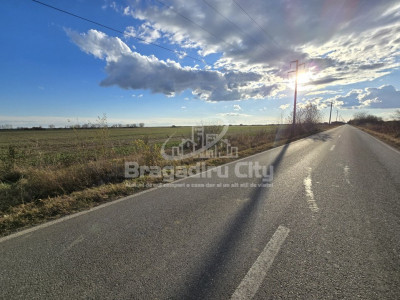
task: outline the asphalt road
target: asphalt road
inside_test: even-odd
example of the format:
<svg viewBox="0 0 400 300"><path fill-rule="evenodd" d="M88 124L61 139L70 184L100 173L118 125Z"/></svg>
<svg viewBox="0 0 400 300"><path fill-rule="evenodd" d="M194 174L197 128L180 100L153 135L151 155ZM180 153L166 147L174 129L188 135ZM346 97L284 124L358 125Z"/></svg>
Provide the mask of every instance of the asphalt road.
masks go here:
<svg viewBox="0 0 400 300"><path fill-rule="evenodd" d="M400 299L400 153L365 133L346 125L227 165L229 176L221 179L215 171L178 181L186 187L162 187L39 227L0 240L0 299L69 299L73 298L142 299L297 299ZM255 171L252 178L238 178L234 172L240 162L239 175L243 175L258 162L261 166L274 166L272 186L264 186L269 177L257 178ZM200 187L207 184L222 184L221 187Z"/></svg>

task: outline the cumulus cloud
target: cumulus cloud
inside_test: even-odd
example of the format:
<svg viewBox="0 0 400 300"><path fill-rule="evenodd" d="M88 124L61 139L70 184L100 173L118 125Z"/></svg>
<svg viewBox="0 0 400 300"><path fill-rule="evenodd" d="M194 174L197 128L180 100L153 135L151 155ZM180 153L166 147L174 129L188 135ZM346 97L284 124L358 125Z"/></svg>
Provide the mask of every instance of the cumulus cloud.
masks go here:
<svg viewBox="0 0 400 300"><path fill-rule="evenodd" d="M364 89L354 89L349 92L344 96L338 95L332 98L326 100L325 102L333 101L336 106L347 108L377 108L375 109L384 108L389 109L396 108L400 108L400 90L396 90L394 86L390 85L383 85L383 86L376 88L369 87Z"/></svg>
<svg viewBox="0 0 400 300"><path fill-rule="evenodd" d="M239 111L243 109L239 106L241 105L233 105L233 109L236 111Z"/></svg>
<svg viewBox="0 0 400 300"><path fill-rule="evenodd" d="M116 85L125 89L147 89L154 93L161 93L171 97L188 89L199 98L210 101L238 100L252 98L264 98L279 91L278 84L273 84L268 86L262 83L263 76L255 72L228 71L222 72L215 70L203 70L193 67L184 67L172 60L163 61L153 56L145 56L133 51L120 39L116 37L110 37L100 31L92 30L82 34L70 30L66 32L73 42L86 52L106 61L106 72L108 76L100 84L104 86Z"/></svg>
<svg viewBox="0 0 400 300"><path fill-rule="evenodd" d="M332 102L334 106L346 107L349 108L351 107L356 108L360 106L361 104L359 100L358 101L358 96L364 91L360 89L353 89L346 94L344 95L338 95L334 97L328 99L324 102Z"/></svg>
<svg viewBox="0 0 400 300"><path fill-rule="evenodd" d="M124 37L127 38L132 37L136 37L140 39L142 41L146 43L152 43L154 42L161 37L159 30L158 30L153 27L147 22L141 24L136 30L133 26L129 26L125 29L124 33Z"/></svg>
<svg viewBox="0 0 400 300"><path fill-rule="evenodd" d="M128 6L118 7L117 12L135 19L135 26L126 27L124 38L128 41L134 36L149 42L156 42L178 50L175 59L183 60L187 54L202 56L210 64L203 66L195 66L186 58L186 67L170 60L164 60L134 52L120 39L109 37L97 31L90 31L86 34L68 32L71 39L84 51L106 61L107 78L101 84L105 86L117 85L123 88L144 89L170 96L189 88L196 97L209 101L233 100L274 96L284 89L281 83L287 81L286 77L290 61L297 59L306 63L312 79L308 83L308 88L317 93L328 86L346 85L373 80L391 73L393 69L399 67L400 41L400 18L398 0L377 1L373 0L329 1L312 0L308 1L257 1L236 0L257 23L253 22L234 1L217 0L209 2L213 7L202 1L169 0L168 8L155 1L131 1ZM210 58L209 54L216 54L217 60Z"/></svg>
<svg viewBox="0 0 400 300"><path fill-rule="evenodd" d="M278 107L282 110L287 110L285 109L289 108L290 104L283 104L285 105L281 105Z"/></svg>
<svg viewBox="0 0 400 300"><path fill-rule="evenodd" d="M392 85L385 85L378 88L366 88L364 94L360 95L360 100L363 104L372 108L400 108L400 90L396 90Z"/></svg>
<svg viewBox="0 0 400 300"><path fill-rule="evenodd" d="M322 101L325 99L322 97L313 97L315 98L307 99L302 99L302 101L298 103L298 107L300 108L304 108L308 105L310 104L315 106L320 110L328 106L326 101Z"/></svg>
<svg viewBox="0 0 400 300"><path fill-rule="evenodd" d="M313 0L300 2L288 1L254 1L247 3L243 0L237 1L261 27L255 24L235 3L218 0L212 2L213 9L204 2L190 2L183 0L168 0L170 8L153 5L146 5L136 2L125 8L125 14L144 22L158 31L173 44L186 48L196 49L201 56L213 53L222 53L222 57L214 64L219 67L238 70L260 68L271 68L266 73L277 76L276 80L281 80L286 73L289 60L298 59L306 61L313 70L316 76L310 84L324 87L328 85L347 84L368 80L382 76L396 64L395 59L399 55L400 45L399 41L400 18L398 11L398 2L394 0L380 1L369 0L363 1L327 1Z"/></svg>

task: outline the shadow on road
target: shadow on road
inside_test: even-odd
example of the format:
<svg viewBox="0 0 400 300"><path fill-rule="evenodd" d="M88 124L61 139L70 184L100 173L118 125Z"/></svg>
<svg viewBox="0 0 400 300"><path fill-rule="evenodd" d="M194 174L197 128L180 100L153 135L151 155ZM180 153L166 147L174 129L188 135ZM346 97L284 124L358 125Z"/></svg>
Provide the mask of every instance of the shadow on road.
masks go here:
<svg viewBox="0 0 400 300"><path fill-rule="evenodd" d="M240 243L244 233L254 219L257 211L257 206L261 203L268 191L269 188L257 187L251 195L250 200L238 211L230 225L229 229L212 251L208 252L208 257L204 258L193 278L189 279L187 283L186 287L179 299L209 299L212 295L220 274L223 273L226 266L233 258L233 253L236 247ZM274 170L274 176L276 176L283 158L290 144L286 144L282 148L280 152L272 163ZM262 183L262 177L259 183Z"/></svg>

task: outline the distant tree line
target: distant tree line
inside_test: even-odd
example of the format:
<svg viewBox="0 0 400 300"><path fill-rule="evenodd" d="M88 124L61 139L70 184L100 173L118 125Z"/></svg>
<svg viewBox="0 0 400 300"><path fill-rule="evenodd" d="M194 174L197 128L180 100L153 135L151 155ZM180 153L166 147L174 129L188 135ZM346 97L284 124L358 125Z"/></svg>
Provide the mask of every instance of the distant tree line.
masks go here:
<svg viewBox="0 0 400 300"><path fill-rule="evenodd" d="M373 124L379 124L384 122L382 118L371 114L368 114L364 112L358 112L360 113L356 113L353 117L353 119L349 120L348 123L352 125L356 125Z"/></svg>
<svg viewBox="0 0 400 300"><path fill-rule="evenodd" d="M368 130L371 130L378 133L383 134L391 138L385 138L385 140L395 146L395 147L400 146L400 111L399 109L391 116L393 120L388 121L384 121L381 117L376 116L362 112L358 113L353 116L353 119L348 122L350 124L362 127Z"/></svg>
<svg viewBox="0 0 400 300"><path fill-rule="evenodd" d="M106 128L142 128L146 125L144 123L132 124L115 124L109 125L106 123L86 123L84 124L79 124L69 125L62 127L57 127L53 124L48 125L48 129L85 129ZM4 125L0 125L0 130L12 130L10 129L17 130L43 130L47 129L47 128L40 126L27 127L23 127L19 126L14 128L13 125L9 124L2 124Z"/></svg>
<svg viewBox="0 0 400 300"><path fill-rule="evenodd" d="M102 128L106 127L111 128L135 128L139 127L141 128L145 126L145 124L143 123L135 124L137 123L127 124L121 124L121 123L109 125L108 124L103 122L104 123L86 123L81 125L79 124L71 125L67 127L70 128L80 129L97 128Z"/></svg>
<svg viewBox="0 0 400 300"><path fill-rule="evenodd" d="M13 126L9 124L3 124L5 125L0 125L0 129L13 129Z"/></svg>
<svg viewBox="0 0 400 300"><path fill-rule="evenodd" d="M0 125L0 130L42 130L46 129L41 126L25 127L15 127L14 129L13 125L7 124L3 124L5 125Z"/></svg>

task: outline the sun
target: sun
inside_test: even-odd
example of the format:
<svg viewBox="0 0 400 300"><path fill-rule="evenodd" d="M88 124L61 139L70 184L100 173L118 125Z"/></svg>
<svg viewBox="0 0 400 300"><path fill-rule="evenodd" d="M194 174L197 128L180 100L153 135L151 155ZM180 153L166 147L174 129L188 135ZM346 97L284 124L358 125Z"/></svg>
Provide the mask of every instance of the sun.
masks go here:
<svg viewBox="0 0 400 300"><path fill-rule="evenodd" d="M302 72L298 74L298 84L305 84L310 82L311 80L312 75L311 72Z"/></svg>
<svg viewBox="0 0 400 300"><path fill-rule="evenodd" d="M313 73L310 71L299 71L297 80L298 86L298 90L301 91L306 91L312 89L312 85L311 83L314 79ZM288 87L291 89L294 89L295 85L295 77L294 75L289 77Z"/></svg>

